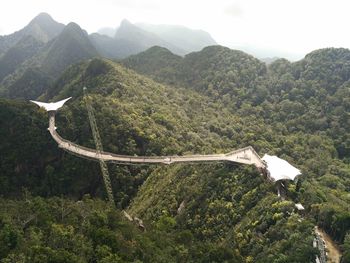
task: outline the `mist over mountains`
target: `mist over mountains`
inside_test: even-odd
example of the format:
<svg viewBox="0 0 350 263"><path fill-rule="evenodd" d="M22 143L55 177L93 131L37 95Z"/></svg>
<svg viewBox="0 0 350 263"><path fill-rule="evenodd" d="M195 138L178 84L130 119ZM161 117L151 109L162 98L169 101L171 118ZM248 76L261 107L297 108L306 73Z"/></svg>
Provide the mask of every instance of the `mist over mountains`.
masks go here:
<svg viewBox="0 0 350 263"><path fill-rule="evenodd" d="M173 52L173 53L181 55L195 51L198 51L207 46L213 45L217 44L215 40L210 36L210 34L202 30L194 30L187 28L183 26L171 25L156 25L144 23L137 23L133 25L127 20L123 20L120 27L114 29L112 28L102 28L97 32L103 35L119 38L123 38L122 33L126 29L122 27L133 27L139 31L143 30L143 34L146 34L153 37L157 42L161 41L168 46L170 44L174 47L164 46L161 43L153 42L153 46L162 46L167 48ZM178 51L171 49L177 47ZM126 36L127 38L130 36Z"/></svg>
<svg viewBox="0 0 350 263"><path fill-rule="evenodd" d="M53 20L51 16L45 13L41 13L22 29L9 35L0 37L0 94L9 97L36 98L41 93L45 86L49 86L68 66L83 60L99 56L111 59L121 59L143 51L153 46L162 46L176 54L183 55L215 43L208 33L201 31L194 31L183 27L179 32L179 28L169 27L169 35L163 27L160 34L153 26L151 30L146 30L133 24L124 19L112 37L95 33L89 35L77 23L71 23L64 25Z"/></svg>
<svg viewBox="0 0 350 263"><path fill-rule="evenodd" d="M141 24L135 25L124 19L118 27L114 29L110 28L103 28L96 33L90 35L96 46L107 49L106 54L114 47L105 47L103 42L114 42L117 46L113 48L116 50L122 45L117 42L131 42L136 40L139 42L135 44L135 53L139 52L156 45L163 46L175 53L183 55L190 52L199 50L206 46L216 44L215 40L205 31L197 30L192 30L182 26L160 25L159 26L146 24ZM58 35L66 25L56 22L48 13L41 13L22 29L12 34L4 36L0 36L0 54L6 51L20 40L24 36L29 35L34 37L39 41L46 43ZM119 52L119 58L123 58L129 55L128 53Z"/></svg>

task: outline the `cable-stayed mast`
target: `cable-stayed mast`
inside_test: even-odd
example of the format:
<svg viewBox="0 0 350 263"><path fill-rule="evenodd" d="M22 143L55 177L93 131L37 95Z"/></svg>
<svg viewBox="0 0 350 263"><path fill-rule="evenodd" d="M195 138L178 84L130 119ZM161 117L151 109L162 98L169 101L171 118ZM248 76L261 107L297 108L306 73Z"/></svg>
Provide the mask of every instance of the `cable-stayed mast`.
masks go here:
<svg viewBox="0 0 350 263"><path fill-rule="evenodd" d="M96 153L98 157L101 157L101 153L103 152L103 148L100 135L98 129L94 112L94 110L91 104L90 98L86 91L87 89L85 86L83 89L84 95L84 99L86 106L93 137L95 143L96 149ZM114 199L113 194L110 177L109 174L107 165L103 159L101 158L97 158L99 162L103 178L109 201L113 207L114 205Z"/></svg>

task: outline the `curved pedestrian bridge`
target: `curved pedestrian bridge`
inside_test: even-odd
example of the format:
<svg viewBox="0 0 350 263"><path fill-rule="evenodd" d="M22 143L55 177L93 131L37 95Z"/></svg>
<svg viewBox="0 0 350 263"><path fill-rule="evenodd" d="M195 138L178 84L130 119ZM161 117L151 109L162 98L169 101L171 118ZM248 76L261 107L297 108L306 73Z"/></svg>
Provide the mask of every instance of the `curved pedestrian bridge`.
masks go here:
<svg viewBox="0 0 350 263"><path fill-rule="evenodd" d="M79 156L85 157L90 159L101 160L108 162L141 163L159 163L168 164L180 162L197 162L220 161L226 161L250 165L253 164L259 169L265 169L265 164L264 162L251 146L240 149L224 154L196 155L191 155L179 156L175 155L171 156L137 156L121 155L97 150L81 146L74 143L63 138L57 133L55 123L55 115L56 111L49 111L49 131L53 138L58 144L59 147L67 151Z"/></svg>

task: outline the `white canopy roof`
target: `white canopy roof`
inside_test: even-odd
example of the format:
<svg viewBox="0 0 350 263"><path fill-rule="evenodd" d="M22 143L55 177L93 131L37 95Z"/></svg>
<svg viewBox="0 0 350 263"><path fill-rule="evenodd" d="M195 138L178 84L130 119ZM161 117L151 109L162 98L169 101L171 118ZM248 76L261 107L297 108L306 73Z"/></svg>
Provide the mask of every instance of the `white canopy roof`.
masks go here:
<svg viewBox="0 0 350 263"><path fill-rule="evenodd" d="M278 156L271 156L267 154L265 154L262 159L263 160L265 161L267 165L267 169L271 178L276 181L281 180L294 180L296 176L301 174L301 171L290 164L286 161L277 157Z"/></svg>
<svg viewBox="0 0 350 263"><path fill-rule="evenodd" d="M69 98L53 103L47 103L41 102L30 100L32 102L36 104L40 107L44 108L47 111L55 111L62 107L66 101L67 101L72 98L70 96Z"/></svg>
<svg viewBox="0 0 350 263"><path fill-rule="evenodd" d="M305 210L305 209L301 203L296 203L295 206L298 210Z"/></svg>

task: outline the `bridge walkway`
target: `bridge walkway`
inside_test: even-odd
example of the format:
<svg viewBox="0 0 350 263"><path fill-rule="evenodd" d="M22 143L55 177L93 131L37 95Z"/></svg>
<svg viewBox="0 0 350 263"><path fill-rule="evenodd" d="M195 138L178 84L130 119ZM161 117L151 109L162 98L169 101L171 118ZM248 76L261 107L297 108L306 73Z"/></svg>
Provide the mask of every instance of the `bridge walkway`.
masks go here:
<svg viewBox="0 0 350 263"><path fill-rule="evenodd" d="M49 111L49 131L54 140L57 142L59 147L76 155L95 160L102 160L107 162L142 163L154 164L157 163L170 164L180 162L196 162L219 161L226 161L251 165L255 165L260 170L267 168L264 162L251 146L240 149L224 154L196 155L191 155L179 156L175 155L171 156L138 156L120 155L104 151L98 152L97 150L81 146L63 138L57 133L55 123L55 115L56 111Z"/></svg>

